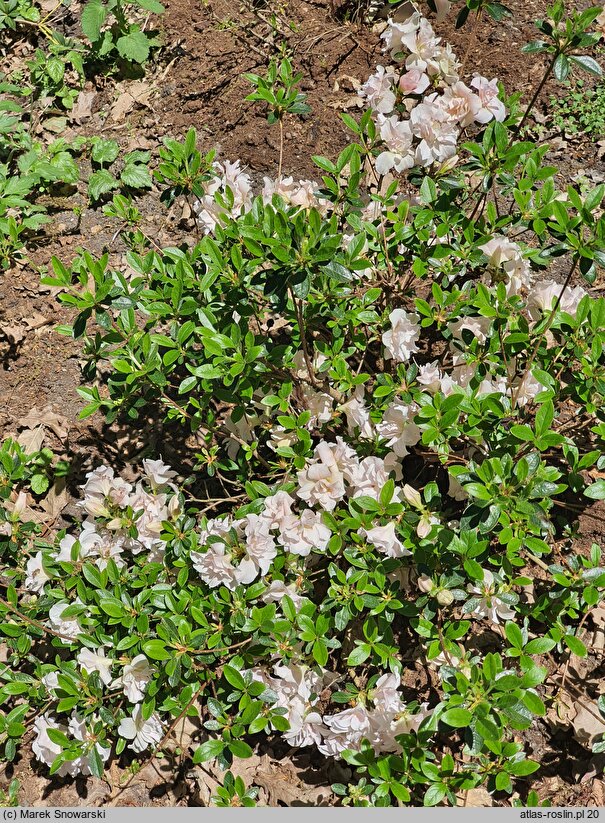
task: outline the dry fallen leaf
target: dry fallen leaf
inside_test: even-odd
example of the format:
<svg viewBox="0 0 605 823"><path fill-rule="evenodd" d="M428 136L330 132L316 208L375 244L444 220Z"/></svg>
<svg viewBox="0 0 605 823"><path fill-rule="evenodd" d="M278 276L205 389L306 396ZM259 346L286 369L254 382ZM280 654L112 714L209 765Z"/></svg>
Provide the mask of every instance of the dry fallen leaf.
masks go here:
<svg viewBox="0 0 605 823"><path fill-rule="evenodd" d="M601 735L605 734L605 718L603 718L595 701L588 705L579 704L577 713L572 722L575 740L590 750L592 746Z"/></svg>
<svg viewBox="0 0 605 823"><path fill-rule="evenodd" d="M56 520L68 503L70 498L69 494L66 488L64 479L60 478L55 483L47 495L40 503L41 506L47 514L51 521Z"/></svg>
<svg viewBox="0 0 605 823"><path fill-rule="evenodd" d="M86 91L82 90L79 94L73 107L71 113L71 119L78 124L91 117L92 113L92 105L97 95L95 91Z"/></svg>
<svg viewBox="0 0 605 823"><path fill-rule="evenodd" d="M21 432L17 439L17 443L22 447L27 454L32 454L40 450L43 444L45 436L45 427L41 425L33 429L27 429Z"/></svg>
<svg viewBox="0 0 605 823"><path fill-rule="evenodd" d="M483 787L476 788L461 792L457 796L459 801L458 805L471 808L480 807L489 807L493 806L493 800L489 792Z"/></svg>
<svg viewBox="0 0 605 823"><path fill-rule="evenodd" d="M4 337L10 341L14 346L21 342L25 336L25 331L21 326L15 325L0 326L0 331Z"/></svg>
<svg viewBox="0 0 605 823"><path fill-rule="evenodd" d="M136 104L144 106L150 107L149 100L152 94L155 90L155 87L144 81L137 81L130 84L120 95L110 110L109 119L115 122L121 121L132 109Z"/></svg>
<svg viewBox="0 0 605 823"><path fill-rule="evenodd" d="M30 410L27 416L17 422L17 427L20 429L24 428L33 429L41 425L52 430L57 437L63 441L68 436L68 423L67 418L54 412L51 406L47 405L41 410L36 407Z"/></svg>

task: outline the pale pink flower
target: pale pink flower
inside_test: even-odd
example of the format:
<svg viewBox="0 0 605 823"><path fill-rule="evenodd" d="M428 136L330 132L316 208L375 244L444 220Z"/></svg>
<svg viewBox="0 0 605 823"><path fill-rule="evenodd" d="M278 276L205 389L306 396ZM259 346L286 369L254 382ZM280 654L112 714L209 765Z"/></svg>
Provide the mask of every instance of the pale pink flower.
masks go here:
<svg viewBox="0 0 605 823"><path fill-rule="evenodd" d="M441 97L437 99L438 104L446 111L450 118L464 128L472 124L481 107L481 100L466 84L461 81L457 81L451 85L446 87Z"/></svg>
<svg viewBox="0 0 605 823"><path fill-rule="evenodd" d="M194 567L202 579L209 587L214 588L223 585L230 590L234 590L238 586L237 570L232 564L230 555L226 554L226 545L220 541L208 545L206 553L192 552L190 556Z"/></svg>
<svg viewBox="0 0 605 823"><path fill-rule="evenodd" d="M475 117L476 122L483 124L488 123L491 119L501 122L506 118L506 110L504 105L498 97L499 92L497 79L493 78L491 81L484 77L478 75L474 77L471 82L471 86L476 89L481 105Z"/></svg>
<svg viewBox="0 0 605 823"><path fill-rule="evenodd" d="M359 465L351 477L350 482L354 492L353 497L368 496L378 500L383 489L386 483L389 478L389 474L386 469L384 460L374 456L369 456L360 461ZM391 501L399 499L399 490L395 488Z"/></svg>
<svg viewBox="0 0 605 823"><path fill-rule="evenodd" d="M270 530L281 528L284 521L292 515L292 507L295 501L286 491L279 491L273 495L263 499L264 508L262 512L262 517L268 521Z"/></svg>
<svg viewBox="0 0 605 823"><path fill-rule="evenodd" d="M267 519L255 514L248 514L245 519L246 554L240 563L236 573L239 582L244 583L252 582L259 574L264 575L268 572L272 562L277 554L277 548L273 537L270 533L271 524Z"/></svg>
<svg viewBox="0 0 605 823"><path fill-rule="evenodd" d="M401 75L398 82L399 89L406 95L419 95L428 89L430 82L428 75L420 69L416 68L412 68Z"/></svg>
<svg viewBox="0 0 605 823"><path fill-rule="evenodd" d="M422 385L431 393L439 391L442 379L442 374L437 359L431 363L425 364L419 367L416 379L417 382Z"/></svg>

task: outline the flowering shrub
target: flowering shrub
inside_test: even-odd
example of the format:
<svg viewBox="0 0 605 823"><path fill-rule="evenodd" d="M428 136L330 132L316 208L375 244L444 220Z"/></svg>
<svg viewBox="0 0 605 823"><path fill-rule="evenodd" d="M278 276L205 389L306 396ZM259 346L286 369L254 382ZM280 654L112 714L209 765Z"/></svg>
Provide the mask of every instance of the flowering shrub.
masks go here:
<svg viewBox="0 0 605 823"><path fill-rule="evenodd" d="M380 67L360 90L361 121L344 116L356 139L335 161L318 156L321 183L280 176L258 191L239 163L200 157L191 133L183 145L167 142L158 174L168 198L194 194L202 239L192 248L157 249L141 230L129 232L128 272L115 271L86 252L69 268L56 259L46 282L66 289L61 298L78 312L70 332L83 339L90 378L101 361L108 388L82 387L86 415L102 408L112 420L123 414L133 419L158 404L198 436L202 488L230 490L201 501L163 460L145 460L138 483L127 483L106 466L91 471L82 490L82 522L51 540L26 521L24 476L15 470L14 446L4 450L5 503L0 530L7 595L0 601L10 660L3 677L5 757L15 757L18 739L33 736L33 754L60 775L102 774L105 762L127 750L137 757L164 749L181 717L200 715L209 738L194 752L194 763L217 757L223 769L250 753L260 734L282 735L288 745L344 759L356 769L352 784L333 787L346 805L456 804L456 792L486 784L490 792L513 792L513 781L540 768L525 755L521 734L555 697L549 675L567 654L587 655L579 630L603 597L605 578L599 546L580 554L568 510L605 497L605 480L590 481L603 466L605 301L585 290L605 262L604 185L589 191L558 191L544 149L517 138L527 114L493 80L477 76L464 83L456 57L419 14L403 23L389 22L382 36L393 66ZM597 41L587 30L600 10L574 15L560 38L556 6L551 27L554 60L595 70L577 50ZM255 796L229 772L219 802L251 805ZM567 267L561 283L549 272L556 257ZM288 70L279 75L289 88L298 81Z"/></svg>

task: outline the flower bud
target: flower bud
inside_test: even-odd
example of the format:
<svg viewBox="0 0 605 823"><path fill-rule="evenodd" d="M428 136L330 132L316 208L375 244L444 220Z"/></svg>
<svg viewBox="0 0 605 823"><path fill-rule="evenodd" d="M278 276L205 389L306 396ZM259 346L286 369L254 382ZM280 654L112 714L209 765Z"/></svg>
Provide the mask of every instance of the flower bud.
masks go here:
<svg viewBox="0 0 605 823"><path fill-rule="evenodd" d="M437 593L436 598L439 605L444 607L448 606L452 604L454 600L454 596L452 592L446 589L443 589Z"/></svg>
<svg viewBox="0 0 605 823"><path fill-rule="evenodd" d="M418 587L422 592L426 593L430 593L435 586L434 581L427 575L423 574L419 576L417 583Z"/></svg>
<svg viewBox="0 0 605 823"><path fill-rule="evenodd" d="M418 509L422 509L424 506L420 493L418 491L408 484L403 485L403 493L405 498L408 503Z"/></svg>

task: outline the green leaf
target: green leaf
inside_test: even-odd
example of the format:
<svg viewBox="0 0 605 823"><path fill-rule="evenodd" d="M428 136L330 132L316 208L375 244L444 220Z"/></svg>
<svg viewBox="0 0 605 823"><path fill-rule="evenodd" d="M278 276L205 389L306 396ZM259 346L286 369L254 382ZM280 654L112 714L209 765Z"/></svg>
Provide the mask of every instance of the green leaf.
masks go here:
<svg viewBox="0 0 605 823"><path fill-rule="evenodd" d="M127 162L120 176L120 181L130 188L137 189L150 188L152 185L152 179L148 168L144 164L138 163L129 163Z"/></svg>
<svg viewBox="0 0 605 823"><path fill-rule="evenodd" d="M99 39L101 28L107 16L107 9L100 0L92 0L82 9L81 20L81 26L84 34L93 44Z"/></svg>
<svg viewBox="0 0 605 823"><path fill-rule="evenodd" d="M599 77L603 76L603 71L598 62L591 57L583 55L574 55L569 58L571 62L577 65L585 71L595 76Z"/></svg>
<svg viewBox="0 0 605 823"><path fill-rule="evenodd" d="M43 494L48 489L49 485L49 480L47 476L43 474L36 474L31 477L30 482L31 488L34 494L39 495Z"/></svg>
<svg viewBox="0 0 605 823"><path fill-rule="evenodd" d="M437 805L446 795L446 787L442 784L435 784L430 786L425 795L423 801L423 805L428 807Z"/></svg>
<svg viewBox="0 0 605 823"><path fill-rule="evenodd" d="M605 499L605 480L600 479L595 482L586 488L583 493L587 498L598 500Z"/></svg>
<svg viewBox="0 0 605 823"><path fill-rule="evenodd" d="M516 624L512 622L508 622L505 627L505 633L507 638L512 646L517 649L523 649L523 638L521 630Z"/></svg>
<svg viewBox="0 0 605 823"><path fill-rule="evenodd" d="M246 685L245 681L239 671L233 667L226 664L223 669L223 675L228 682L235 688L241 691L245 691Z"/></svg>
<svg viewBox="0 0 605 823"><path fill-rule="evenodd" d="M559 81L564 81L569 74L570 66L568 58L563 54L559 54L555 61L553 70L555 78Z"/></svg>
<svg viewBox="0 0 605 823"><path fill-rule="evenodd" d="M116 46L120 55L127 60L141 64L149 58L150 46L148 37L141 31L135 30L119 38L116 42Z"/></svg>
<svg viewBox="0 0 605 823"><path fill-rule="evenodd" d="M564 635L562 639L572 653L579 657L583 658L587 656L587 651L586 647L583 642L573 635Z"/></svg>
<svg viewBox="0 0 605 823"><path fill-rule="evenodd" d="M226 745L224 741L215 739L212 739L207 741L199 747L196 750L193 755L193 763L198 764L215 758L222 754Z"/></svg>
<svg viewBox="0 0 605 823"><path fill-rule="evenodd" d="M252 756L253 752L252 748L248 744L241 740L232 740L228 745L230 750L235 757L242 758L248 758Z"/></svg>
<svg viewBox="0 0 605 823"><path fill-rule="evenodd" d="M448 725L454 728L463 728L468 726L472 719L472 715L469 710L462 708L454 708L446 711L446 712L438 718Z"/></svg>
<svg viewBox="0 0 605 823"><path fill-rule="evenodd" d="M544 654L551 650L556 644L551 638L544 637L532 640L525 646L524 653L529 654Z"/></svg>
<svg viewBox="0 0 605 823"><path fill-rule="evenodd" d="M88 182L88 194L91 201L95 202L99 200L101 196L116 188L117 186L117 181L111 173L105 169L100 169L91 175Z"/></svg>
<svg viewBox="0 0 605 823"><path fill-rule="evenodd" d="M92 148L91 155L93 161L100 164L106 163L109 164L113 163L119 154L119 145L116 141L111 139L95 138Z"/></svg>
<svg viewBox="0 0 605 823"><path fill-rule="evenodd" d="M150 659L158 661L168 660L171 659L172 655L165 647L164 641L157 639L147 641L143 645L143 651Z"/></svg>
<svg viewBox="0 0 605 823"><path fill-rule="evenodd" d="M165 7L157 0L129 0L129 2L134 2L134 4L151 12L155 14L161 14L165 12Z"/></svg>

